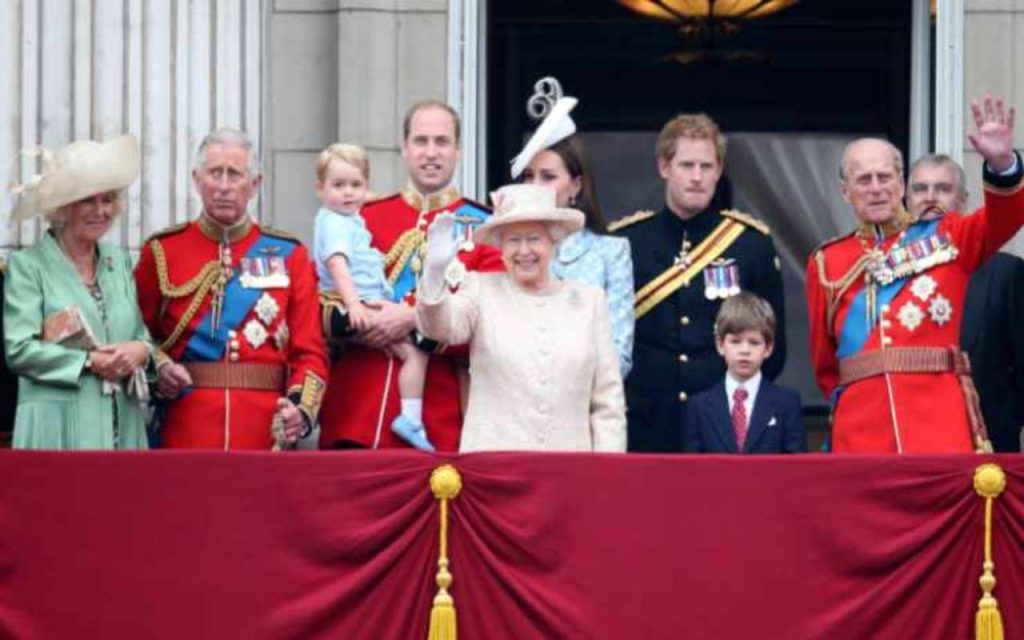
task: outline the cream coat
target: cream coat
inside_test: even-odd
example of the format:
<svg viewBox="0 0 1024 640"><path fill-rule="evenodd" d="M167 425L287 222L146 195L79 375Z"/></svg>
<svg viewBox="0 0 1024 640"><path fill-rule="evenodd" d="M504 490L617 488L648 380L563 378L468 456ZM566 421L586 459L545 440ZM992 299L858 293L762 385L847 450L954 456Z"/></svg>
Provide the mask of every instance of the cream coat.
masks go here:
<svg viewBox="0 0 1024 640"><path fill-rule="evenodd" d="M450 344L469 343L471 382L468 407L461 437L460 451L504 450L625 452L626 443L624 394L603 291L572 281L560 282L550 294L532 294L517 286L506 273L470 273L456 294L444 293L439 300L419 299L416 312L418 329L426 336Z"/></svg>

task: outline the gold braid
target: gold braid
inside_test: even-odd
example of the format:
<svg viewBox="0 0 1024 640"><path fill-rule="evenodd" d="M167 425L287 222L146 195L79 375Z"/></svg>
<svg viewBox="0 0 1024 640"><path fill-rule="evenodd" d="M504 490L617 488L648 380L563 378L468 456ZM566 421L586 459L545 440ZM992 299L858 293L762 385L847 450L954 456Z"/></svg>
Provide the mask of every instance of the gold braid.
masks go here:
<svg viewBox="0 0 1024 640"><path fill-rule="evenodd" d="M159 287L162 295L166 298L172 299L181 298L194 293L191 301L182 317L170 335L160 344L159 349L166 351L176 342L193 318L212 287L221 275L217 261L209 261L198 274L180 286L174 286L171 282L168 274L166 257L159 240L152 240L151 247L155 261Z"/></svg>
<svg viewBox="0 0 1024 640"><path fill-rule="evenodd" d="M841 296L863 273L870 258L866 255L862 255L846 273L838 281L831 281L826 278L824 252L820 250L816 252L815 257L820 283L827 291L827 330L832 331L834 317L839 305Z"/></svg>
<svg viewBox="0 0 1024 640"><path fill-rule="evenodd" d="M403 233L387 252L384 261L386 266L394 265L388 278L389 285L394 286L406 263L414 252L422 246L424 241L424 234L419 228L412 228Z"/></svg>

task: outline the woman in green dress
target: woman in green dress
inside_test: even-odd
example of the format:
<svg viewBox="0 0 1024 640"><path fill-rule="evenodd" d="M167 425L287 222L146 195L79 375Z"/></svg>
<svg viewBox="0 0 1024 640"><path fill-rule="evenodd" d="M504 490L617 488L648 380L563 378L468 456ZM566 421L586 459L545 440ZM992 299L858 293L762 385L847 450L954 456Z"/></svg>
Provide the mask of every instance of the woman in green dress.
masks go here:
<svg viewBox="0 0 1024 640"><path fill-rule="evenodd" d="M147 449L144 410L147 394L144 372L155 349L139 312L129 256L119 247L100 241L124 206L123 190L137 178L139 170L139 148L135 138L126 135L107 142L77 141L53 154L43 152L44 173L18 189L19 201L12 216L18 221L43 213L51 225L35 245L10 254L4 286L5 349L9 368L19 376L19 393L13 440L15 449Z"/></svg>

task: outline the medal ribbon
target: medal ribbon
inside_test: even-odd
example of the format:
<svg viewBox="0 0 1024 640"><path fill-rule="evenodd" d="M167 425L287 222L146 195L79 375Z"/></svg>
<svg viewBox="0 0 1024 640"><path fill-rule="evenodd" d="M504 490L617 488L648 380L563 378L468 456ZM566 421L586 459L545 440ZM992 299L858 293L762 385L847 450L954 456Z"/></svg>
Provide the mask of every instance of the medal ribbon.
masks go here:
<svg viewBox="0 0 1024 640"><path fill-rule="evenodd" d="M674 265L636 291L635 300L635 318L639 319L692 278L726 250L745 230L745 225L732 219L725 219L687 256L691 259L687 266Z"/></svg>

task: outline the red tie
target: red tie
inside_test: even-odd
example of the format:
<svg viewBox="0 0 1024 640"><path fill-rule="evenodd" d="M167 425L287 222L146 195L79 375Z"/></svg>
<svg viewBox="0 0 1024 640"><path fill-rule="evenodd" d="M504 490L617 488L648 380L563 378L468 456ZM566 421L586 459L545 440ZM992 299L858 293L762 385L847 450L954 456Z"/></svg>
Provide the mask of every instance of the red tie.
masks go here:
<svg viewBox="0 0 1024 640"><path fill-rule="evenodd" d="M748 396L748 392L743 387L738 387L734 390L733 397L733 406L731 415L738 451L742 453L744 445L747 429L747 415L744 402Z"/></svg>

